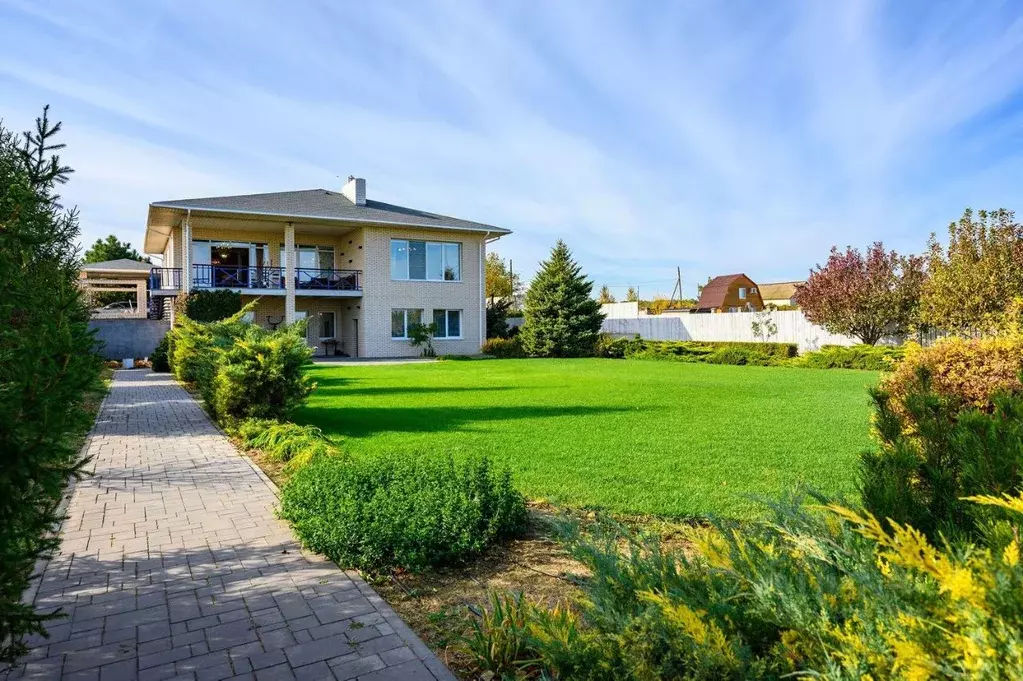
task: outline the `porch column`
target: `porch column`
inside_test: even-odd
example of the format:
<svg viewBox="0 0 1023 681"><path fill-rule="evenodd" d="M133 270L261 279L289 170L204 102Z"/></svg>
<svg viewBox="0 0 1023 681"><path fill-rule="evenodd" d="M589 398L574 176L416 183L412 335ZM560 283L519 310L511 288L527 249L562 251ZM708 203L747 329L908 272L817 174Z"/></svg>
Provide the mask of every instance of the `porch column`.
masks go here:
<svg viewBox="0 0 1023 681"><path fill-rule="evenodd" d="M295 288L296 260L294 224L289 222L285 224L284 243L285 254L283 258L285 262L285 323L290 325L295 322Z"/></svg>
<svg viewBox="0 0 1023 681"><path fill-rule="evenodd" d="M186 217L182 224L182 242L181 247L182 289L185 293L189 293L192 289L193 278L192 257L192 239L191 228L189 219L190 215L186 213Z"/></svg>
<svg viewBox="0 0 1023 681"><path fill-rule="evenodd" d="M146 281L138 281L136 284L136 317L144 319L148 317L148 312L147 289Z"/></svg>

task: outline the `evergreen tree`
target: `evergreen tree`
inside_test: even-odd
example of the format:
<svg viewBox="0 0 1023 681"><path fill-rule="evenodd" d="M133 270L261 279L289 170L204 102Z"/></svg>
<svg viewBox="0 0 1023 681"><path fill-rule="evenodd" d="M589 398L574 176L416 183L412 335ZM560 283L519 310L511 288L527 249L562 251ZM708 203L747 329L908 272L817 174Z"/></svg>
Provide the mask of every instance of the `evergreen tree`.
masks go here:
<svg viewBox="0 0 1023 681"><path fill-rule="evenodd" d="M598 297L598 302L602 304L609 304L614 303L617 301L607 285L603 285L600 290Z"/></svg>
<svg viewBox="0 0 1023 681"><path fill-rule="evenodd" d="M68 476L78 474L83 464L73 436L88 427L89 417L82 405L87 390L97 385L101 364L88 324L89 314L76 285L79 267L75 242L79 233L76 211L62 209L54 189L68 180L71 170L61 164L54 152L64 146L52 143L60 125L50 126L46 108L33 133L26 133L22 141L0 125L0 454L0 666L11 663L24 652L23 635L44 632L44 622L58 615L50 611L40 612L20 601L38 558L54 553L60 541L53 533L60 519L57 509Z"/></svg>
<svg viewBox="0 0 1023 681"><path fill-rule="evenodd" d="M543 262L526 295L525 306L525 321L520 334L522 346L526 353L535 357L573 357L591 355L605 316L600 311L600 304L592 298L592 284L581 272L581 267L574 261L566 244L560 239L552 250L550 258Z"/></svg>
<svg viewBox="0 0 1023 681"><path fill-rule="evenodd" d="M640 297L636 288L630 286L627 290L626 297L626 302L638 302Z"/></svg>

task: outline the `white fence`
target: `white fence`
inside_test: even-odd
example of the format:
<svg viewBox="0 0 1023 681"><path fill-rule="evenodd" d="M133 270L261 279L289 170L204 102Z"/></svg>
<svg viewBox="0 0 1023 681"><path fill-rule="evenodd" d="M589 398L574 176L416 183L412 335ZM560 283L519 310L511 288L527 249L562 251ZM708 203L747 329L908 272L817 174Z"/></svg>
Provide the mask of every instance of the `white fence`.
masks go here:
<svg viewBox="0 0 1023 681"><path fill-rule="evenodd" d="M613 335L628 336L638 335L647 340L760 342L775 342L796 343L801 351L815 350L824 345L854 345L861 341L848 336L833 334L809 322L799 310L770 312L769 316L751 312L641 316L630 318L606 318L602 330ZM760 320L762 327L764 319L768 319L777 327L777 332L768 336L754 334L753 323Z"/></svg>

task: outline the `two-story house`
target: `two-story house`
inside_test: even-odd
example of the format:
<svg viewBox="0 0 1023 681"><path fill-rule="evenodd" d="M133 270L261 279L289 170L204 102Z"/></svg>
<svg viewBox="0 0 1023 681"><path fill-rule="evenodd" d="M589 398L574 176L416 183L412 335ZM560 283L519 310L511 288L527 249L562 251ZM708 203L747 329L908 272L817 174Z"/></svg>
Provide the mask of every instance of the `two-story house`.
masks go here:
<svg viewBox="0 0 1023 681"><path fill-rule="evenodd" d="M150 204L144 246L145 252L163 256L163 266L151 270L149 286L152 299L163 300L173 321L174 296L185 290L226 288L240 292L244 302L259 299L251 321L271 328L306 318L309 343L320 353L338 351L353 357L415 356L419 352L408 344L408 326L417 322L437 324L434 346L439 354L477 354L485 338L484 264L487 244L511 232L503 228L366 199L366 180L350 177L339 193L322 189L155 202Z"/></svg>

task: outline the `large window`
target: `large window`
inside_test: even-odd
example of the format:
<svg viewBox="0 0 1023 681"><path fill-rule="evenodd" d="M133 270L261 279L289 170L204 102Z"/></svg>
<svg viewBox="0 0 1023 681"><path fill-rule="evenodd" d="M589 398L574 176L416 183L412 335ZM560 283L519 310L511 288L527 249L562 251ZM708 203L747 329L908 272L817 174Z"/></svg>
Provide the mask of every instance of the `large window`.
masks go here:
<svg viewBox="0 0 1023 681"><path fill-rule="evenodd" d="M460 263L461 243L433 242L402 240L391 240L391 278L399 280L455 281L461 281Z"/></svg>
<svg viewBox="0 0 1023 681"><path fill-rule="evenodd" d="M392 339L408 339L408 329L410 325L422 323L423 309L392 309L392 315L391 320L392 326L391 333Z"/></svg>
<svg viewBox="0 0 1023 681"><path fill-rule="evenodd" d="M462 338L461 321L461 310L433 310L433 322L436 326L437 330L434 337L439 339L450 338Z"/></svg>
<svg viewBox="0 0 1023 681"><path fill-rule="evenodd" d="M305 270L334 270L334 246L316 246L300 245L296 247L297 253L296 267ZM280 249L280 255L281 267L286 267L288 254L286 249L282 243Z"/></svg>

